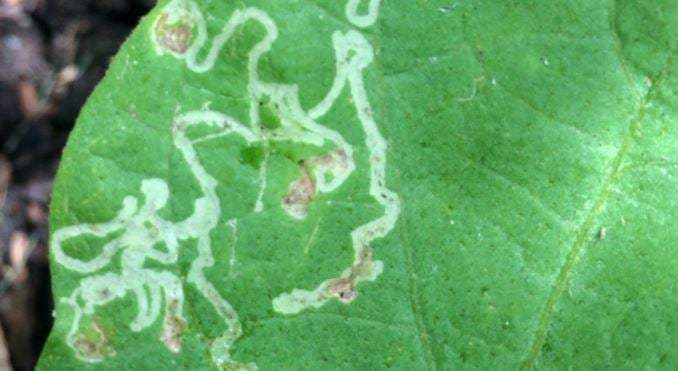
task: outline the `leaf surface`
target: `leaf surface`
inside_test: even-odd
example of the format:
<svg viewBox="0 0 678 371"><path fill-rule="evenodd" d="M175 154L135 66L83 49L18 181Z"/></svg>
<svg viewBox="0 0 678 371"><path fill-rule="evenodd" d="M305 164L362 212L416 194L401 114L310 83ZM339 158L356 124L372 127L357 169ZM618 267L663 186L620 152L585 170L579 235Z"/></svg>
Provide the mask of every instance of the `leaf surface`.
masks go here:
<svg viewBox="0 0 678 371"><path fill-rule="evenodd" d="M254 1L164 0L142 22L114 60L108 74L84 108L68 144L55 187L51 211L51 257L57 320L40 363L41 369L291 369L583 369L670 369L678 367L678 288L678 234L673 224L678 217L678 55L678 9L672 1L632 2L575 1L559 4L540 1Z"/></svg>

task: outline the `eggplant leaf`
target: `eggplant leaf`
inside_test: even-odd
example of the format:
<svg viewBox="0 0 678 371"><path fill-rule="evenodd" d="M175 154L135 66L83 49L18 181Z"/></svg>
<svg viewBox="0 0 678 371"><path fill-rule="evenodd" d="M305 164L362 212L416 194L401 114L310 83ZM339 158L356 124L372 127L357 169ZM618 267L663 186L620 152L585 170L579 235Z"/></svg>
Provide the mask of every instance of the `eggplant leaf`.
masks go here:
<svg viewBox="0 0 678 371"><path fill-rule="evenodd" d="M678 232L674 225L678 217L678 8L673 1L405 1L355 0L271 1L162 0L139 26L114 59L108 73L83 110L65 151L53 196L50 239L56 322L40 363L40 369L259 369L263 370L386 369L676 369L678 365Z"/></svg>

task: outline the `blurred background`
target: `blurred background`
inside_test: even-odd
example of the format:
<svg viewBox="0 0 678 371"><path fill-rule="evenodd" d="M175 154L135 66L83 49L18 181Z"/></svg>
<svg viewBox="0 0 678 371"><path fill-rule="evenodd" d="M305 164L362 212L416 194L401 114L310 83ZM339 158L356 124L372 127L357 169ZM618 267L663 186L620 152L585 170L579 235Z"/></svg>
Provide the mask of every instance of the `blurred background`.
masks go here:
<svg viewBox="0 0 678 371"><path fill-rule="evenodd" d="M49 202L53 181L67 137L85 100L103 76L112 57L140 19L154 4L156 0L0 0L0 255L0 370L30 370L34 368L52 324L53 301L51 296L47 254Z"/></svg>

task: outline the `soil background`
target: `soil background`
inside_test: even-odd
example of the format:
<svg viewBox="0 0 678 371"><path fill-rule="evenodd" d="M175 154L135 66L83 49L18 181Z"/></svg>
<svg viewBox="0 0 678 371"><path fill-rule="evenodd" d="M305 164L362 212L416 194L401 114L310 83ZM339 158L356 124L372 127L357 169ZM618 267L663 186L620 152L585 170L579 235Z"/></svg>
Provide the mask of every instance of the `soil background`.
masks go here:
<svg viewBox="0 0 678 371"><path fill-rule="evenodd" d="M53 301L51 294L48 259L48 222L50 194L63 147L84 102L103 76L112 57L140 19L154 4L156 0L0 0L0 331L0 370L33 370L53 322Z"/></svg>

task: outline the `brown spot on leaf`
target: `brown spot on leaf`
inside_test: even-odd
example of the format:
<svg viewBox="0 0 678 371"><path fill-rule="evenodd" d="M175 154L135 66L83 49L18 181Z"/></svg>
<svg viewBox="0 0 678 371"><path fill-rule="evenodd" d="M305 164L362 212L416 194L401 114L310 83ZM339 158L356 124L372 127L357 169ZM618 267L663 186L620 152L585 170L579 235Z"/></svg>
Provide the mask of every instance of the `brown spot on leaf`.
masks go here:
<svg viewBox="0 0 678 371"><path fill-rule="evenodd" d="M179 55L183 54L188 50L192 36L193 26L192 22L189 20L184 20L171 24L168 23L168 16L166 13L161 15L156 23L154 30L156 37L156 43L162 50L171 52Z"/></svg>
<svg viewBox="0 0 678 371"><path fill-rule="evenodd" d="M306 217L307 213L307 206L313 199L316 192L315 185L304 166L303 171L303 178L292 183L287 193L282 200L282 206L289 215L297 219L302 219Z"/></svg>
<svg viewBox="0 0 678 371"><path fill-rule="evenodd" d="M327 176L334 178L343 174L351 167L351 160L348 154L342 149L338 149L329 152L323 156L313 157L300 162L299 164L303 174L301 179L292 183L287 193L282 200L282 205L286 212L292 217L296 219L303 219L306 217L308 204L312 201L318 191L318 184L322 192L322 186L328 182ZM312 178L310 174L314 174Z"/></svg>
<svg viewBox="0 0 678 371"><path fill-rule="evenodd" d="M185 322L177 315L178 308L178 304L177 300L171 300L163 325L163 330L160 339L171 352L178 353L181 349L181 333L185 330L186 326Z"/></svg>
<svg viewBox="0 0 678 371"><path fill-rule="evenodd" d="M103 360L114 353L114 352L110 346L106 334L97 322L92 322L92 326L91 330L84 334L80 334L76 336L73 342L73 346L81 357L92 362L99 362Z"/></svg>
<svg viewBox="0 0 678 371"><path fill-rule="evenodd" d="M342 278L334 280L327 286L324 293L326 297L335 297L343 303L348 304L355 300L357 293L355 287L358 281L369 279L373 279L374 275L374 264L372 258L372 251L369 245L363 245L357 260L348 272L345 272Z"/></svg>
<svg viewBox="0 0 678 371"><path fill-rule="evenodd" d="M348 279L340 279L331 283L327 288L327 293L330 295L335 297L344 303L349 303L353 301L356 297L357 293L354 287L352 280Z"/></svg>

